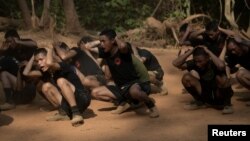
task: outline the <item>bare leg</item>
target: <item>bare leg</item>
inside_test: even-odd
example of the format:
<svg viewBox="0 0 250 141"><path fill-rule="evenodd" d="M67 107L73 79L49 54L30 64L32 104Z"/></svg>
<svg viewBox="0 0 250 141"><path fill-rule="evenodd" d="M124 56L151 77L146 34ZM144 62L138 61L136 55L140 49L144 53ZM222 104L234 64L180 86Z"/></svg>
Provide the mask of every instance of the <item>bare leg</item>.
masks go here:
<svg viewBox="0 0 250 141"><path fill-rule="evenodd" d="M134 84L130 87L129 92L129 93L132 98L145 103L148 108L150 111L150 117L154 118L159 117L159 113L156 107L154 102L141 88L139 84Z"/></svg>
<svg viewBox="0 0 250 141"><path fill-rule="evenodd" d="M193 87L194 89L197 93L197 94L201 95L202 90L201 89L201 85L198 79L192 75L192 74L188 72L189 73L185 73L182 78L182 83L183 85L186 89L189 88Z"/></svg>
<svg viewBox="0 0 250 141"><path fill-rule="evenodd" d="M55 107L59 107L60 103L61 105L62 98L61 94L56 87L52 84L48 82L46 84L45 82L42 86L42 91L48 101Z"/></svg>
<svg viewBox="0 0 250 141"><path fill-rule="evenodd" d="M188 72L189 73L184 74L182 78L182 83L185 88L192 96L195 100L196 101L192 102L191 103L184 106L184 109L189 110L194 110L202 108L204 103L205 103L205 99L201 96L202 90L201 85L198 79L192 75L192 74Z"/></svg>
<svg viewBox="0 0 250 141"><path fill-rule="evenodd" d="M5 95L5 102L7 102L2 105L0 105L0 109L3 110L9 110L15 108L15 105L13 100L14 90L14 89L16 86L17 79L16 76L15 76L10 73L6 71L2 71L0 75L1 75L1 79Z"/></svg>
<svg viewBox="0 0 250 141"><path fill-rule="evenodd" d="M91 94L92 96L93 97L98 100L111 101L115 100L118 98L105 86L101 86L93 89Z"/></svg>
<svg viewBox="0 0 250 141"><path fill-rule="evenodd" d="M240 84L248 89L250 89L250 71L245 69L241 69L237 72L236 77L237 79Z"/></svg>
<svg viewBox="0 0 250 141"><path fill-rule="evenodd" d="M72 115L72 119L71 122L72 126L78 126L82 124L83 124L83 119L77 106L76 100L75 97L75 86L67 80L64 78L61 78L57 79L57 84L61 90L63 96L66 100L70 106L71 108Z"/></svg>
<svg viewBox="0 0 250 141"><path fill-rule="evenodd" d="M100 83L95 76L86 76L84 80L83 81L84 86L89 87L91 89L98 87L101 85Z"/></svg>
<svg viewBox="0 0 250 141"><path fill-rule="evenodd" d="M63 78L59 78L57 81L57 84L61 90L63 96L69 104L72 107L77 105L76 102L74 93L75 91L75 87L67 80Z"/></svg>

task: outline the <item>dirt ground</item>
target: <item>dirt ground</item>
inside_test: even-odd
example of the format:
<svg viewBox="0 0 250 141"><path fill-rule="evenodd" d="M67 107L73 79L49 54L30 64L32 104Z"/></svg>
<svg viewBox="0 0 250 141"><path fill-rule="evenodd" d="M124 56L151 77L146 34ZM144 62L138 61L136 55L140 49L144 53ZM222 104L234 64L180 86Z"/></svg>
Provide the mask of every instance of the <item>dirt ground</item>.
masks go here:
<svg viewBox="0 0 250 141"><path fill-rule="evenodd" d="M115 140L124 141L167 141L207 141L207 126L210 124L250 124L250 108L245 106L245 100L249 99L250 95L245 92L237 93L234 95L233 100L234 114L228 115L222 115L221 111L210 108L192 111L183 110L183 105L192 99L190 95L186 94L182 94L181 75L183 73L172 66L171 62L176 57L177 49L151 49L160 62L165 72L164 79L167 85L170 94L164 96L157 94L151 96L155 99L160 113L160 117L152 120L145 111L145 108L141 108L134 111L129 111L120 115L114 115L109 112L114 108L113 104L99 101L93 100L89 108L84 114L85 124L79 127L72 127L69 121L49 122L45 121L45 117L53 114L57 111L46 112L41 110L41 107L46 107L50 105L39 96L30 104L26 105L19 105L16 109L8 111L2 111L0 115L0 141L17 141L21 140L26 141L99 141L117 141Z"/></svg>

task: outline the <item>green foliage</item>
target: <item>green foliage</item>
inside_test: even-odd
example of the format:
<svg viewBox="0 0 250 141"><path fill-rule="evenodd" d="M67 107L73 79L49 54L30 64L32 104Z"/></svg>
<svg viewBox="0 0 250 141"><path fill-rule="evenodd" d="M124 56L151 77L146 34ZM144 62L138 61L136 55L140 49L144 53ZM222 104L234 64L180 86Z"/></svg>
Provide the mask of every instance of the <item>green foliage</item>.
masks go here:
<svg viewBox="0 0 250 141"><path fill-rule="evenodd" d="M51 0L50 7L50 12L51 16L55 18L56 20L56 24L57 24L56 26L58 30L60 30L64 28L65 26L65 17L64 10L62 5L61 0Z"/></svg>
<svg viewBox="0 0 250 141"><path fill-rule="evenodd" d="M77 6L78 16L79 14L80 21L86 28L95 29L102 29L106 27L111 27L116 29L117 30L123 30L137 27L141 25L143 20L150 15L153 10L153 9L150 5L150 4L149 0L142 1L128 0L77 0L79 1L75 1Z"/></svg>
<svg viewBox="0 0 250 141"><path fill-rule="evenodd" d="M81 25L87 29L94 30L100 30L107 27L114 28L119 31L122 31L142 26L144 20L151 15L160 0L74 0L76 9ZM158 20L162 21L166 19L177 21L184 19L189 13L194 14L199 13L203 13L209 15L213 18L218 20L220 15L220 6L218 0L163 0L160 6L157 10L154 16ZM18 19L21 19L21 12L17 0L0 0L0 16ZM60 30L65 27L65 16L62 3L62 0L51 0L50 9L51 16L53 16L56 20L57 25L57 29ZM236 1L235 15L240 15L239 20L243 27L248 26L248 22L246 22L244 17L249 17L249 9L246 8L244 1ZM36 13L40 18L43 10L43 4L44 0L34 0ZM31 0L27 0L28 6L31 11ZM223 15L222 23L227 23Z"/></svg>
<svg viewBox="0 0 250 141"><path fill-rule="evenodd" d="M16 0L0 0L0 16L13 18L17 18L17 19L21 18L21 13L19 9L18 4Z"/></svg>
<svg viewBox="0 0 250 141"><path fill-rule="evenodd" d="M166 14L166 17L165 18L179 21L180 20L184 19L187 16L188 12L187 14L187 10L189 7L189 0L169 0L171 1L167 1L169 2L169 6L167 7L171 7Z"/></svg>

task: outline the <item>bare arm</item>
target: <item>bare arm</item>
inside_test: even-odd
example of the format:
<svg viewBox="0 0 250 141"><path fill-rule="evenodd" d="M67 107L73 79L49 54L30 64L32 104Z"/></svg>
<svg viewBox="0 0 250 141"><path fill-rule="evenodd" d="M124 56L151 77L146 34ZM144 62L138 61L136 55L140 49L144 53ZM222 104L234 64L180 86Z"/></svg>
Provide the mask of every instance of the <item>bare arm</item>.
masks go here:
<svg viewBox="0 0 250 141"><path fill-rule="evenodd" d="M116 37L115 40L117 44L118 48L121 52L122 53L127 53L128 51L128 49L127 44Z"/></svg>
<svg viewBox="0 0 250 141"><path fill-rule="evenodd" d="M185 64L184 64L189 56L192 54L194 49L190 49L192 50L189 50L184 54L178 57L177 59L173 60L172 64L176 67L183 70L186 69L187 65L186 67Z"/></svg>
<svg viewBox="0 0 250 141"><path fill-rule="evenodd" d="M31 71L34 60L34 54L30 59L28 63L26 65L24 69L23 74L24 76L33 77L38 77L42 76L41 72L36 70L32 70Z"/></svg>
<svg viewBox="0 0 250 141"><path fill-rule="evenodd" d="M200 29L200 30L192 32L190 35L190 38L195 39L193 38L198 38L198 36L199 36L206 31L204 30L206 29Z"/></svg>
<svg viewBox="0 0 250 141"><path fill-rule="evenodd" d="M75 56L77 53L75 50L71 50L67 51L63 49L61 49L58 45L54 45L54 48L59 57L63 60L67 60Z"/></svg>
<svg viewBox="0 0 250 141"><path fill-rule="evenodd" d="M18 44L26 46L31 46L29 47L33 46L37 46L37 43L35 41L31 40L24 41L17 38L14 38L14 41Z"/></svg>
<svg viewBox="0 0 250 141"><path fill-rule="evenodd" d="M219 27L218 28L219 30L225 34L229 36L233 36L237 34L231 30L226 29Z"/></svg>
<svg viewBox="0 0 250 141"><path fill-rule="evenodd" d="M208 47L201 47L205 50L206 54L207 52L213 62L219 70L225 70L225 62L224 61L220 59L215 55L208 49L206 48Z"/></svg>
<svg viewBox="0 0 250 141"><path fill-rule="evenodd" d="M99 46L100 42L99 40L94 40L96 41L89 42L85 44L86 43L80 42L79 44L80 48L85 51L86 51L86 49L90 51L95 53L99 53L99 51L97 47L98 44Z"/></svg>
<svg viewBox="0 0 250 141"><path fill-rule="evenodd" d="M226 43L227 45L226 40L223 48L220 54L219 59L222 59L220 60L225 61L225 57L227 49L226 47Z"/></svg>
<svg viewBox="0 0 250 141"><path fill-rule="evenodd" d="M51 69L55 70L59 70L60 68L60 67L59 63L55 62L54 63L53 56L53 52L52 48L46 48L47 52L47 62L46 62L49 66Z"/></svg>
<svg viewBox="0 0 250 141"><path fill-rule="evenodd" d="M146 58L145 57L141 57L138 52L137 47L133 46L131 47L133 52L134 56L140 60L141 62L145 62L146 60Z"/></svg>
<svg viewBox="0 0 250 141"><path fill-rule="evenodd" d="M86 49L90 51L95 53L99 53L99 51L97 47L95 47L101 43L99 42L101 41L97 40L89 43L83 44L85 43L80 43L80 46L82 50L86 50Z"/></svg>
<svg viewBox="0 0 250 141"><path fill-rule="evenodd" d="M187 38L190 33L191 29L192 28L188 25L187 29L186 30L186 31L183 36L180 40L179 43L180 45L184 45L186 42Z"/></svg>

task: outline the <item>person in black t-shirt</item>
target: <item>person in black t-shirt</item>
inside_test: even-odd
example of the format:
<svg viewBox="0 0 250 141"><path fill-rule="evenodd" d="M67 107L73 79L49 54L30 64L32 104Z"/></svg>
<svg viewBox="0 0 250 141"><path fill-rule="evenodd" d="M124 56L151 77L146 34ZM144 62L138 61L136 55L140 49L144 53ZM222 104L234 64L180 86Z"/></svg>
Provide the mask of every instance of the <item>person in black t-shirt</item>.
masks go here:
<svg viewBox="0 0 250 141"><path fill-rule="evenodd" d="M0 50L1 50L1 54L5 56L10 56L15 58L21 63L24 61L28 61L33 54L37 47L37 43L34 41L30 39L21 39L19 35L16 30L12 29L13 30L8 30L5 35L5 40Z"/></svg>
<svg viewBox="0 0 250 141"><path fill-rule="evenodd" d="M26 66L23 72L24 75L31 77L40 77L44 83L42 87L42 91L45 96L55 107L60 107L65 113L66 111L67 116L63 115L62 111L51 117L48 117L47 120L66 120L68 115L71 119L72 126L77 126L83 123L83 119L81 114L90 104L91 98L88 90L82 85L80 80L75 72L75 68L63 62L58 63L53 61L52 56L52 49L39 48L35 53ZM34 61L36 62L40 70L31 70L31 67Z"/></svg>
<svg viewBox="0 0 250 141"><path fill-rule="evenodd" d="M104 85L106 82L103 71L102 70L99 66L95 59L90 52L86 49L85 48L85 44L92 41L91 38L89 38L85 37L81 39L79 43L79 47L75 47L68 49L70 48L66 45L63 49L61 44L54 44L54 48L59 57L64 61L69 61L69 63L73 65L80 70L81 73L78 73L79 78L80 77L83 84L83 85L92 89L101 85Z"/></svg>
<svg viewBox="0 0 250 141"><path fill-rule="evenodd" d="M250 89L250 49L250 41L244 40L239 37L235 36L237 37L232 37L227 40L227 54L226 59L225 59L228 65L231 70L231 72L236 72L232 70L234 69L235 71L235 67L238 63L241 67L236 73L236 78L240 84L248 89ZM249 103L248 101L247 106L250 106L250 102Z"/></svg>
<svg viewBox="0 0 250 141"><path fill-rule="evenodd" d="M197 46L198 45L203 45L207 47L208 47L209 50L217 56L219 56L225 44L225 41L228 35L221 31L221 29L216 21L210 21L205 25L205 29L202 29L191 33L189 37L190 41L191 40L193 45ZM201 40L195 40L199 37L201 37Z"/></svg>
<svg viewBox="0 0 250 141"><path fill-rule="evenodd" d="M36 93L35 89L34 88L35 86L31 83L26 82L24 77L22 76L19 77L18 80L20 79L20 81L24 81L25 83L24 87L20 89L17 93L16 89L17 81L17 75L18 70L22 71L23 68L26 63L32 55L34 51L37 47L36 46L36 42L33 41L29 39L21 39L19 35L16 30L12 29L6 32L5 36L5 40L2 45L0 49L0 54L6 58L12 58L17 61L13 63L11 63L14 61L4 59L2 63L5 64L10 62L7 66L11 66L15 68L8 69L0 72L2 82L5 94L6 99L6 103L0 106L1 110L7 110L15 108L14 97L22 95L27 98L30 96L31 100ZM33 88L31 89L30 89L30 93L32 93L32 95L24 94L21 93L25 92L25 94L28 90L25 90L28 88ZM24 92L19 92L22 91Z"/></svg>
<svg viewBox="0 0 250 141"><path fill-rule="evenodd" d="M164 72L156 57L149 51L145 49L137 48L139 47L132 46L132 49L135 56L141 61L142 61L146 68L147 68L149 76L150 76L151 88L152 90L156 90L151 92L154 92L163 94L167 94L168 92L163 80Z"/></svg>
<svg viewBox="0 0 250 141"><path fill-rule="evenodd" d="M225 73L225 63L217 57L206 47L202 46L199 46L191 50L190 50L173 61L173 65L178 68L184 70L189 70L187 71L195 70L199 75L199 79L195 77L189 72L183 75L182 80L183 85L186 89L193 97L196 101L189 104L184 107L186 109L193 110L198 109L204 107L205 103L221 108L223 106L222 114L230 114L234 112L231 106L231 99L233 92L229 83L227 83L228 79ZM193 60L186 61L191 54L193 54Z"/></svg>
<svg viewBox="0 0 250 141"><path fill-rule="evenodd" d="M92 91L92 95L98 99L106 98L109 99L109 98L116 99L121 96L126 100L131 101L129 100L134 100L144 102L150 111L150 117L154 118L159 116L158 111L152 99L147 96L150 92L150 86L149 82L140 82L136 72L135 67L133 63L131 52L129 51L130 45L129 43L125 43L117 39L115 31L111 29L107 29L100 32L100 37L101 47L98 47L99 57L104 59L108 66L116 86L111 88L107 86L108 87L101 87L97 88ZM103 92L102 95L98 93L105 91L109 92L105 94Z"/></svg>

